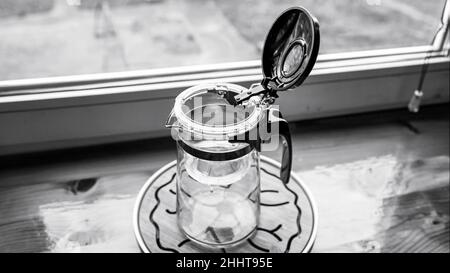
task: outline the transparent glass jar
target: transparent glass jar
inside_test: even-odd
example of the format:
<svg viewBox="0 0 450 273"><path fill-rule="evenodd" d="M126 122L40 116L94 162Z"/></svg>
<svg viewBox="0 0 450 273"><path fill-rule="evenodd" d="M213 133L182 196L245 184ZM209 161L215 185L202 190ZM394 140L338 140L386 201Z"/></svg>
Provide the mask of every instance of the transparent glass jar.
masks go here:
<svg viewBox="0 0 450 273"><path fill-rule="evenodd" d="M283 183L288 184L292 162L292 151L291 138L288 125L273 104L279 93L290 90L300 86L308 76L314 65L319 52L320 34L318 20L302 7L293 7L283 12L275 21L268 33L264 44L261 61L263 78L260 84L253 85L249 89L233 84L210 84L195 86L184 91L175 99L174 107L166 126L172 128L172 136L177 142L178 151L177 164L177 204L178 224L182 232L193 241L206 246L217 247L233 246L243 241L255 232L259 220L260 180L259 153L262 147L272 140L282 138L282 154L280 178Z"/></svg>
<svg viewBox="0 0 450 273"><path fill-rule="evenodd" d="M264 138L269 138L267 134L260 133L268 122L279 123L280 119L269 121L270 106L260 103L257 98L250 100L242 105L232 106L226 97L248 92L246 88L232 84L220 84L218 85L201 85L190 88L181 93L176 99L174 107L168 121L167 126L172 128L172 136L177 142L177 213L179 229L192 241L208 247L227 247L237 245L253 235L259 223L260 205L260 175L259 150ZM290 138L287 130L286 155L284 162L284 180L289 178L291 161L290 156Z"/></svg>
<svg viewBox="0 0 450 273"><path fill-rule="evenodd" d="M254 150L240 158L221 161L210 161L197 158L186 152L183 148L179 146L178 150L177 181L177 203L178 223L180 228L189 239L204 245L221 247L235 245L253 235L259 222L259 199L260 193L259 154Z"/></svg>

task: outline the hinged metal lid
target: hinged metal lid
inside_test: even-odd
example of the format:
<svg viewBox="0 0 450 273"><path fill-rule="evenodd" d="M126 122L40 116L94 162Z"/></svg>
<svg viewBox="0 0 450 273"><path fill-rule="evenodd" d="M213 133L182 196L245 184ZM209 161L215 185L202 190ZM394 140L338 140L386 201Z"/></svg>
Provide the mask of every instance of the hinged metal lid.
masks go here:
<svg viewBox="0 0 450 273"><path fill-rule="evenodd" d="M276 20L272 26L266 38L262 56L262 68L264 76L263 85L266 84L265 88L274 91L282 91L294 88L302 84L311 71L315 63L319 50L320 39L319 26L317 19L310 14L307 10L301 7L293 7L283 12Z"/></svg>
<svg viewBox="0 0 450 273"><path fill-rule="evenodd" d="M312 69L318 56L320 40L319 24L316 18L311 15L307 10L301 7L293 7L283 12L276 20L269 31L265 41L262 56L262 70L264 77L260 85L253 86L247 91L231 97L227 97L228 102L233 105L237 105L255 96L259 96L264 103L272 104L277 96L276 92L291 89L301 85L308 76Z"/></svg>

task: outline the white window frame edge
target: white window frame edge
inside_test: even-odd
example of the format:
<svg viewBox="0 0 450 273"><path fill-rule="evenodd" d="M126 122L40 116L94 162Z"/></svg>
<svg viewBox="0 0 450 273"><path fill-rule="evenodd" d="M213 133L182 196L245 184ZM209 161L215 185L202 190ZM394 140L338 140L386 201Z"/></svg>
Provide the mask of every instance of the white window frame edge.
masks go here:
<svg viewBox="0 0 450 273"><path fill-rule="evenodd" d="M209 65L73 76L5 81L0 82L0 155L37 151L56 148L63 148L170 135L163 126L173 100L180 91L191 86L205 82L231 82L246 86L259 81L262 77L259 60L243 62ZM429 57L428 61L429 65L424 87L424 104L449 103L449 81L450 47L449 36L450 6L447 0L443 12L443 20L445 24L432 45L412 47L320 55L316 65L307 81L296 90L283 93L277 101L286 117L291 121L405 107L417 84L425 57Z"/></svg>

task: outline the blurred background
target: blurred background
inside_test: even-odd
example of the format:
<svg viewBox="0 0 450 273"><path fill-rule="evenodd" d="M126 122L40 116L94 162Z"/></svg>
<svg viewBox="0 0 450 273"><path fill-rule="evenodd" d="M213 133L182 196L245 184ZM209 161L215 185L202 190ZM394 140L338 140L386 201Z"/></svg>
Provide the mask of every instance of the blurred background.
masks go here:
<svg viewBox="0 0 450 273"><path fill-rule="evenodd" d="M49 0L0 0L0 80L7 80L145 69L254 60L259 60L263 43L270 26L280 12L289 7L298 5L306 7L319 19L321 27L321 54L424 45L429 45L438 26L445 0L422 1L417 0L264 0Z"/></svg>

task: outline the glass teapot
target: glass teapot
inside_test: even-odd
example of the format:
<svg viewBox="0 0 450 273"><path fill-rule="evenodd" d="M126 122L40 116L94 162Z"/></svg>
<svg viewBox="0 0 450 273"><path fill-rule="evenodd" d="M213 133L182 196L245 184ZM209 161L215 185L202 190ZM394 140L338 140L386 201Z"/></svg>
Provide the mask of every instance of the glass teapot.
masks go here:
<svg viewBox="0 0 450 273"><path fill-rule="evenodd" d="M292 164L292 147L288 124L282 117L277 107L273 104L277 96L277 92L291 89L300 85L307 77L315 63L319 46L319 26L317 20L304 8L296 7L287 10L280 15L271 28L266 39L262 56L262 67L264 78L260 84L255 84L249 89L231 83L197 85L184 91L176 97L174 107L165 126L172 128L172 136L177 142L177 213L179 229L191 240L206 247L230 247L245 241L255 233L259 222L260 206L260 165L259 154L263 148L272 149L277 145L281 135L283 151L280 176L283 183L288 183Z"/></svg>

